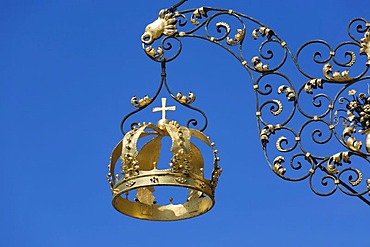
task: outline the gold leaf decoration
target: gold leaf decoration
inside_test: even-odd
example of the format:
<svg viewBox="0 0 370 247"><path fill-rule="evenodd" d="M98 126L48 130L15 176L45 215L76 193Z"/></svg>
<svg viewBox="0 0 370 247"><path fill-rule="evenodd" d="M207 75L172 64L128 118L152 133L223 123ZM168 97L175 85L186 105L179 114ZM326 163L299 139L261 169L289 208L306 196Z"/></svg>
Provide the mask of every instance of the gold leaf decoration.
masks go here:
<svg viewBox="0 0 370 247"><path fill-rule="evenodd" d="M350 61L344 66L351 67L356 61L356 56L354 52L352 51L351 51L347 54L349 54L351 58Z"/></svg>
<svg viewBox="0 0 370 247"><path fill-rule="evenodd" d="M337 82L344 82L352 80L352 79L349 75L349 71L347 70L342 71L344 72L337 71L333 72L332 69L332 65L329 63L328 63L324 65L323 69L323 73L326 79L331 80Z"/></svg>
<svg viewBox="0 0 370 247"><path fill-rule="evenodd" d="M323 88L322 79L312 79L306 83L304 87L305 92L309 94L313 94L312 89Z"/></svg>
<svg viewBox="0 0 370 247"><path fill-rule="evenodd" d="M159 46L157 50L151 46L144 48L146 54L153 58L159 58L163 56L163 49L160 47Z"/></svg>
<svg viewBox="0 0 370 247"><path fill-rule="evenodd" d="M268 71L269 70L268 65L269 64L264 65L261 60L258 56L254 56L256 57L253 57L251 61L257 71L262 72Z"/></svg>
<svg viewBox="0 0 370 247"><path fill-rule="evenodd" d="M273 115L276 116L280 114L281 114L282 110L283 112L283 107L282 103L278 100L271 100L279 107L275 110L272 109L270 110Z"/></svg>
<svg viewBox="0 0 370 247"><path fill-rule="evenodd" d="M144 107L151 103L152 102L152 98L150 98L146 95L145 94L144 98L140 98L138 101L136 96L135 96L131 98L131 104L135 107L140 107L138 108Z"/></svg>
<svg viewBox="0 0 370 247"><path fill-rule="evenodd" d="M237 33L234 37L234 39L232 39L229 37L227 37L226 41L228 45L234 45L242 43L243 40L245 36L245 31L242 29L237 29Z"/></svg>
<svg viewBox="0 0 370 247"><path fill-rule="evenodd" d="M291 88L285 85L283 85L278 88L278 94L280 94L284 92L285 90L285 93L289 101L294 101L296 99L296 95L294 90Z"/></svg>
<svg viewBox="0 0 370 247"><path fill-rule="evenodd" d="M268 36L266 37L270 37L275 33L272 30L266 27L262 27L258 28L254 30L253 29L252 36L255 39L257 39L259 36L260 33L262 37Z"/></svg>
<svg viewBox="0 0 370 247"><path fill-rule="evenodd" d="M193 13L191 19L191 23L195 25L198 25L199 23L200 22L196 19L201 19L202 16L207 17L207 14L205 9L203 8L205 7L203 7L196 9ZM194 18L195 17L197 18Z"/></svg>
<svg viewBox="0 0 370 247"><path fill-rule="evenodd" d="M340 152L330 157L327 163L327 172L332 175L336 174L338 173L338 169L337 171L336 166L341 166L343 162L347 163L351 163L350 159L350 155L349 152Z"/></svg>
<svg viewBox="0 0 370 247"><path fill-rule="evenodd" d="M229 24L225 22L220 22L216 23L216 25L217 30L219 30L221 28L225 28L227 34L229 34L231 29Z"/></svg>
<svg viewBox="0 0 370 247"><path fill-rule="evenodd" d="M355 171L357 175L357 179L353 181L349 181L349 182L352 186L356 186L360 184L363 178L362 173L357 169L355 169Z"/></svg>
<svg viewBox="0 0 370 247"><path fill-rule="evenodd" d="M282 136L278 138L276 142L276 147L278 151L282 152L286 152L287 150L282 147L282 143L284 142L287 143L288 141L288 139L284 136Z"/></svg>
<svg viewBox="0 0 370 247"><path fill-rule="evenodd" d="M361 146L362 148L362 143L361 141L357 141L355 137L352 137L352 134L356 132L355 128L353 127L345 127L342 133L342 138L343 140L346 144L349 149L356 152L360 152ZM346 137L348 137L347 139L346 141Z"/></svg>
<svg viewBox="0 0 370 247"><path fill-rule="evenodd" d="M360 47L361 46L360 50L360 54L365 55L367 55L368 59L366 64L369 65L370 65L370 30L369 30L365 33L364 38L361 39Z"/></svg>
<svg viewBox="0 0 370 247"><path fill-rule="evenodd" d="M335 165L331 164L327 164L327 168L326 166L327 172L332 175L339 173L338 172L338 171L335 167Z"/></svg>
<svg viewBox="0 0 370 247"><path fill-rule="evenodd" d="M194 102L196 98L195 94L191 92L189 92L188 96L184 95L180 92L175 96L175 100L182 104L190 104Z"/></svg>
<svg viewBox="0 0 370 247"><path fill-rule="evenodd" d="M262 129L260 135L260 139L263 144L264 145L269 142L269 138L271 134L275 133L275 127L272 125L268 125Z"/></svg>
<svg viewBox="0 0 370 247"><path fill-rule="evenodd" d="M283 156L279 156L275 158L273 162L273 166L272 168L275 173L280 176L283 176L285 174L286 170L286 168L283 168L282 163L286 162L285 161L285 158Z"/></svg>

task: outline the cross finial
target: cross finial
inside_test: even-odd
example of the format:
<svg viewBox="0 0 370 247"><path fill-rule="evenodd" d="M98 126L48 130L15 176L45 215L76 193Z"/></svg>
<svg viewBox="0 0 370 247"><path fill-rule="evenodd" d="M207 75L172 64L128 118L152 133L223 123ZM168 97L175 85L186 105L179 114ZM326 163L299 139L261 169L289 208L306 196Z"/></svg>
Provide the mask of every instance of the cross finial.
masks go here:
<svg viewBox="0 0 370 247"><path fill-rule="evenodd" d="M153 112L162 112L162 120L165 120L166 118L166 111L174 111L176 110L176 106L167 107L166 104L167 99L166 98L162 98L162 107L159 107L153 108Z"/></svg>

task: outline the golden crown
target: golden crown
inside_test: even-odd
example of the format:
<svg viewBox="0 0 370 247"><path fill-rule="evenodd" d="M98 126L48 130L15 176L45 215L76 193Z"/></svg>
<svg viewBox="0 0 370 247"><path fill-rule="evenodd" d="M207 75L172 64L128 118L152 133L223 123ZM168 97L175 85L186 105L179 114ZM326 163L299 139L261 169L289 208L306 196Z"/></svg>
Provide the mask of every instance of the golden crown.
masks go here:
<svg viewBox="0 0 370 247"><path fill-rule="evenodd" d="M113 194L112 204L119 212L132 217L149 220L158 220L163 221L187 219L200 215L210 210L214 205L215 189L222 170L218 164L219 160L218 153L210 139L200 131L182 126L175 121L166 120L166 111L175 109L175 107L166 107L166 99L162 98L162 108L154 108L153 112L162 111L162 118L157 124L147 123L138 124L129 131L113 150L110 160L109 171L107 178ZM155 201L154 190L160 186L188 188L189 192L186 199L178 204L173 202L173 197L169 197L169 202L165 205L161 205ZM204 161L202 153L198 147L192 142L192 138L196 138L207 145L213 151L213 169L210 181L204 177ZM167 169L157 169L162 145L162 140L165 136L172 140L170 151L173 155L168 164ZM138 142L145 137L152 138L139 149ZM135 199L129 199L129 193L136 191ZM121 169L117 174L116 167Z"/></svg>

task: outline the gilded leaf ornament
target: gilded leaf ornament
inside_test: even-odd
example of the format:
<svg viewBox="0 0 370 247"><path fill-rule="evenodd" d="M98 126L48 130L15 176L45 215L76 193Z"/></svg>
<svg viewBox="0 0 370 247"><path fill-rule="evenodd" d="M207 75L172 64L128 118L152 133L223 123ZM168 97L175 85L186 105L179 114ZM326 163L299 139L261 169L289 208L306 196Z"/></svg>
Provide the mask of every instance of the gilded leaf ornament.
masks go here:
<svg viewBox="0 0 370 247"><path fill-rule="evenodd" d="M245 30L241 29L237 29L237 34L235 34L234 39L233 39L229 37L226 38L226 41L228 45L234 45L242 43L243 40L245 35Z"/></svg>
<svg viewBox="0 0 370 247"><path fill-rule="evenodd" d="M328 63L324 65L323 69L323 73L326 79L338 82L344 82L352 80L353 79L349 76L349 72L348 70L344 70L343 72L338 71L332 72L332 64L330 63Z"/></svg>
<svg viewBox="0 0 370 247"><path fill-rule="evenodd" d="M195 94L191 92L189 92L188 96L184 95L180 92L175 96L175 100L182 104L190 104L194 102L196 98Z"/></svg>
<svg viewBox="0 0 370 247"><path fill-rule="evenodd" d="M203 7L200 8L196 9L193 13L191 17L191 23L195 25L198 25L199 23L198 19L201 19L203 15L203 17L208 17L207 14L206 9Z"/></svg>
<svg viewBox="0 0 370 247"><path fill-rule="evenodd" d="M256 56L252 58L251 61L254 67L257 71L264 72L269 70L269 68L268 64L263 64L263 63L259 57L257 56Z"/></svg>
<svg viewBox="0 0 370 247"><path fill-rule="evenodd" d="M313 93L312 89L316 89L318 88L323 89L323 84L322 79L312 79L306 83L304 87L305 92L309 94L313 94Z"/></svg>
<svg viewBox="0 0 370 247"><path fill-rule="evenodd" d="M360 52L363 55L367 55L367 57L368 59L366 64L369 65L370 65L370 30L369 30L365 33L364 38L361 39L360 47L361 45Z"/></svg>
<svg viewBox="0 0 370 247"><path fill-rule="evenodd" d="M143 97L145 98L140 98L138 101L136 96L135 96L131 98L131 104L135 107L144 107L148 105L152 102L152 98L149 98L146 94L146 96Z"/></svg>
<svg viewBox="0 0 370 247"><path fill-rule="evenodd" d="M275 158L273 162L273 167L272 167L274 172L279 175L282 176L285 174L286 170L287 169L283 167L282 164L283 163L285 162L285 158L283 156L279 156Z"/></svg>
<svg viewBox="0 0 370 247"><path fill-rule="evenodd" d="M278 88L278 94L282 94L285 90L286 97L287 97L289 101L294 101L296 99L296 95L294 90L291 88L285 85L283 85Z"/></svg>
<svg viewBox="0 0 370 247"><path fill-rule="evenodd" d="M272 36L275 33L272 30L266 27L262 27L258 28L254 30L253 29L252 36L254 39L258 39L259 35L259 34L263 37L267 36L268 38Z"/></svg>

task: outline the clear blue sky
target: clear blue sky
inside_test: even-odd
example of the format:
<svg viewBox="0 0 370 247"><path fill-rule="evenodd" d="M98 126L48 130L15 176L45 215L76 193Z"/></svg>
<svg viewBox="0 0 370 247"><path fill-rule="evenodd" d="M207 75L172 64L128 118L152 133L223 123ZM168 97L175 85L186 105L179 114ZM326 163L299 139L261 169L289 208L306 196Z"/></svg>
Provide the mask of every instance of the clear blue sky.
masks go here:
<svg viewBox="0 0 370 247"><path fill-rule="evenodd" d="M236 60L219 48L201 41L185 40L183 54L168 66L168 79L174 88L197 93L196 105L207 113L210 123L206 133L216 141L222 160L223 173L217 190L216 205L209 213L194 219L172 223L150 222L133 219L117 213L111 205L111 193L105 179L110 153L121 137L119 124L124 115L133 110L129 101L133 95L152 94L159 83L160 65L149 60L142 50L140 38L146 25L155 19L160 9L173 5L176 1L122 1L64 0L42 1L0 0L0 77L1 157L0 185L1 189L0 220L0 247L35 247L46 246L59 247L120 245L125 246L286 246L296 247L327 246L370 246L369 233L369 207L356 198L350 198L338 192L330 197L319 197L313 194L306 181L294 183L284 181L275 176L264 159L256 126L254 94L249 77ZM368 0L263 1L189 0L181 9L205 6L233 9L258 19L270 27L284 39L293 51L309 39L325 39L334 45L349 39L346 32L348 22L355 17L363 17L370 21ZM141 116L143 121L149 116L147 112Z"/></svg>

